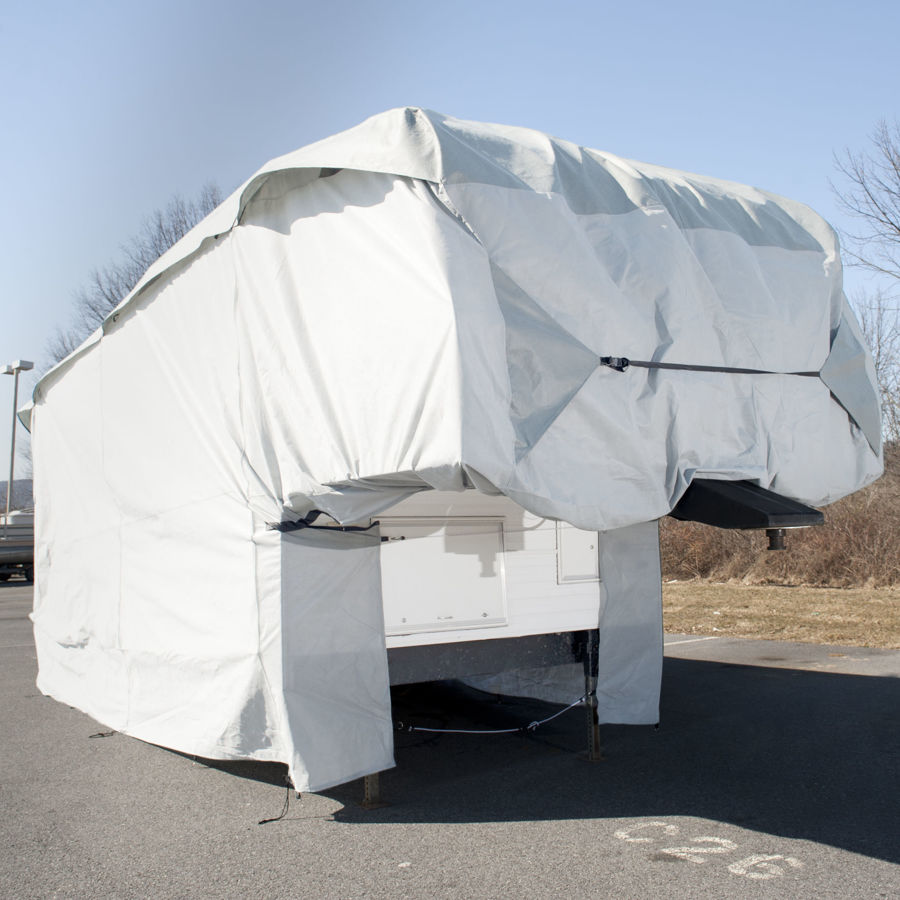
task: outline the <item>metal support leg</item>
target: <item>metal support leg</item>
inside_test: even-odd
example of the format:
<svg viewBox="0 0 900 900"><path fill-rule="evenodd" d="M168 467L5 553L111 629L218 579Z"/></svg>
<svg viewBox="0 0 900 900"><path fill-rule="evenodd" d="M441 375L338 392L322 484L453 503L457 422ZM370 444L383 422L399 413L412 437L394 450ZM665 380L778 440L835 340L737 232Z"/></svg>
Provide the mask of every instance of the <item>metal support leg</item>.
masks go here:
<svg viewBox="0 0 900 900"><path fill-rule="evenodd" d="M604 760L600 738L600 732L597 713L597 703L595 697L590 697L588 701L587 711L588 727L588 752L587 759L592 762Z"/></svg>
<svg viewBox="0 0 900 900"><path fill-rule="evenodd" d="M391 804L381 799L380 788L380 773L374 773L364 777L363 781L364 787L364 797L360 805L363 809L371 810L390 806Z"/></svg>
<svg viewBox="0 0 900 900"><path fill-rule="evenodd" d="M603 758L597 710L596 690L597 686L599 633L596 629L588 632L583 655L583 664L584 668L588 740L587 760L593 762L601 761Z"/></svg>

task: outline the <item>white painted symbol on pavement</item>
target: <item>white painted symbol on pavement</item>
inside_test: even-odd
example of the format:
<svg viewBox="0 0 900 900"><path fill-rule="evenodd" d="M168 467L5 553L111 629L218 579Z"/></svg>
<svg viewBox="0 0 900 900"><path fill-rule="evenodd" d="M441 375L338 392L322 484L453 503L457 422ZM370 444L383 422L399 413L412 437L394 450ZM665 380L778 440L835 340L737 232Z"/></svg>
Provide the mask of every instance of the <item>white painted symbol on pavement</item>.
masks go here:
<svg viewBox="0 0 900 900"><path fill-rule="evenodd" d="M655 839L651 837L634 837L632 833L645 829L658 827L663 829L666 834L673 835L678 833L678 827L661 821L653 821L632 826L627 829L622 829L615 832L615 836L620 839L628 842L637 843L647 843L651 842Z"/></svg>
<svg viewBox="0 0 900 900"><path fill-rule="evenodd" d="M783 868L774 864L777 861L781 860L792 868L802 868L802 863L795 858L781 855L752 855L743 860L731 864L728 868L731 873L756 880L766 880L783 876L784 872ZM755 867L762 871L751 871Z"/></svg>
<svg viewBox="0 0 900 900"><path fill-rule="evenodd" d="M733 874L755 880L768 880L784 876L786 868L800 869L804 866L798 859L780 854L753 854L737 862L728 865L728 871ZM700 836L691 838L693 844L688 846L661 848L661 853L698 864L704 863L709 855L725 854L738 850L738 845L731 840L714 836ZM674 835L679 833L679 826L655 820L635 824L615 832L617 838L626 842L646 844L655 842L662 835ZM648 836L635 836L642 831L647 832Z"/></svg>
<svg viewBox="0 0 900 900"><path fill-rule="evenodd" d="M699 847L693 846L669 848L663 848L660 852L699 864L706 862L703 855L727 853L737 849L737 845L732 841L722 838L706 836L691 839L698 843L707 843L716 845Z"/></svg>

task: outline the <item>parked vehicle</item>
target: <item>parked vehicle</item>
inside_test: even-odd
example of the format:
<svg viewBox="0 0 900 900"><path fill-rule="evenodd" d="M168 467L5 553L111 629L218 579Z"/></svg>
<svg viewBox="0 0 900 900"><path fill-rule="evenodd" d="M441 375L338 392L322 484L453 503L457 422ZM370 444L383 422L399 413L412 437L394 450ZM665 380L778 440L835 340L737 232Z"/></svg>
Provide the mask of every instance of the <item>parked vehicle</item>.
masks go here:
<svg viewBox="0 0 900 900"><path fill-rule="evenodd" d="M20 575L29 583L33 582L34 572L34 510L11 510L8 520L5 515L0 514L0 582L7 582L12 576Z"/></svg>
<svg viewBox="0 0 900 900"><path fill-rule="evenodd" d="M30 429L38 499L34 625L40 690L124 733L195 756L283 761L297 791L320 790L394 765L390 685L441 677L492 678L497 690L574 700L584 694L602 723L657 723L663 648L657 521L670 514L726 527L789 528L817 522L816 510L874 481L882 472L881 426L873 362L843 292L838 241L830 227L805 206L754 188L628 160L525 129L471 122L413 108L389 111L351 130L270 162L150 267L132 292L85 343L41 379L21 420Z"/></svg>

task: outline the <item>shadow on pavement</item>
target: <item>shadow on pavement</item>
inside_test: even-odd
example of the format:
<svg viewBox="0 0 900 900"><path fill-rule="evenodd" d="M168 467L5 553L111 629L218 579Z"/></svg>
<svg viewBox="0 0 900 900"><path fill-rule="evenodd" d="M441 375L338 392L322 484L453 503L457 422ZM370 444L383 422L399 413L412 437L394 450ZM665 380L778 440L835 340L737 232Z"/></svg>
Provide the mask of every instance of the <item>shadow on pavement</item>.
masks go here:
<svg viewBox="0 0 900 900"><path fill-rule="evenodd" d="M216 760L174 750L158 745L154 745L165 751L199 763L209 768L221 771L236 777L283 787L288 784L288 768L286 764L251 760Z"/></svg>
<svg viewBox="0 0 900 900"><path fill-rule="evenodd" d="M392 805L378 810L362 810L360 781L321 792L344 805L334 818L344 823L457 823L688 816L724 822L768 834L818 842L895 863L900 862L900 845L897 841L897 789L900 772L900 679L814 672L666 658L660 726L602 726L605 760L594 764L582 758L586 745L585 711L576 708L533 733L521 735L396 734L396 768L381 774L382 795ZM394 721L436 728L501 728L521 726L559 709L536 701L491 696L451 681L393 689ZM286 766L272 763L202 760L204 764L236 776L275 785L285 784Z"/></svg>
<svg viewBox="0 0 900 900"><path fill-rule="evenodd" d="M393 806L368 812L359 808L360 781L324 792L345 805L335 818L345 822L450 823L679 815L722 821L769 834L814 841L893 862L900 862L900 845L897 841L897 786L900 767L899 680L673 659L665 660L661 727L603 726L606 761L592 764L578 757L586 745L585 711L576 708L530 736L490 736L398 734L396 752L398 768L382 774L382 794ZM492 697L456 684L420 685L394 696L394 718L432 727L499 728L524 724L553 711L553 707L535 702Z"/></svg>

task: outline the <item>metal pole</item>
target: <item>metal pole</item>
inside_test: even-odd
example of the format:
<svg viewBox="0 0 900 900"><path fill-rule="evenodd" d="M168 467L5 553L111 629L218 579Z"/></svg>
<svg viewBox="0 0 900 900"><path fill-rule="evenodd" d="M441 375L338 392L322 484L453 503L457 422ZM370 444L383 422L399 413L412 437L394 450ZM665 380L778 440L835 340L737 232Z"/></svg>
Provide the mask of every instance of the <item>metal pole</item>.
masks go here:
<svg viewBox="0 0 900 900"><path fill-rule="evenodd" d="M13 488L15 445L16 426L17 416L17 401L18 383L20 371L17 367L14 374L14 388L13 411L11 437L10 464L6 495L6 504L3 535L5 541L8 536L8 521L10 513L11 497Z"/></svg>
<svg viewBox="0 0 900 900"><path fill-rule="evenodd" d="M601 743L597 709L598 705L596 694L598 675L599 630L586 631L586 643L583 661L585 685L585 699L587 718L588 751L586 758L592 762L598 762L604 760Z"/></svg>

